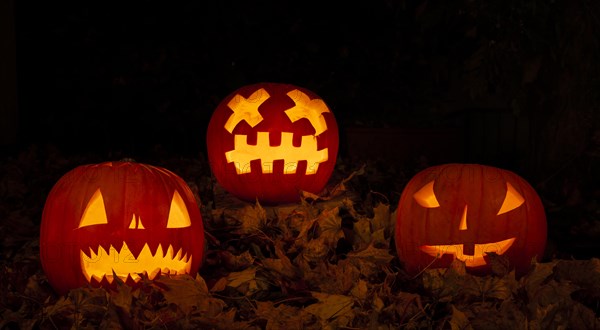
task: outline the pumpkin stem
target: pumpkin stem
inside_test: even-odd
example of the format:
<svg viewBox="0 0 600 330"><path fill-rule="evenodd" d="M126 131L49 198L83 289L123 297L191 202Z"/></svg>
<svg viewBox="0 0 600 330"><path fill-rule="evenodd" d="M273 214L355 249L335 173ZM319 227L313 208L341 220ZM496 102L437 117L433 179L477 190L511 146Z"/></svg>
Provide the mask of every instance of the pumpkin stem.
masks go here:
<svg viewBox="0 0 600 330"><path fill-rule="evenodd" d="M118 161L123 162L134 162L134 163L136 162L135 159L127 157L121 159Z"/></svg>

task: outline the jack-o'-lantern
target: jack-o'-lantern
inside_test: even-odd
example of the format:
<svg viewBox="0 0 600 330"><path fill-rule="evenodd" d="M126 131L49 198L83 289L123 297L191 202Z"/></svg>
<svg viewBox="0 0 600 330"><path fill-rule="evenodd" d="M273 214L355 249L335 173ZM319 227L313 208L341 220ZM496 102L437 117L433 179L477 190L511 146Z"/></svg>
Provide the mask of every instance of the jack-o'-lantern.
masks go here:
<svg viewBox="0 0 600 330"><path fill-rule="evenodd" d="M529 268L533 258L541 259L545 248L547 229L545 213L540 198L532 187L521 177L510 171L494 167L475 164L446 164L428 168L415 175L407 184L403 191L398 205L395 236L397 253L409 274L416 274L426 267L435 268L448 267L454 259L463 261L468 271L475 274L485 274L491 271L488 254L493 252L506 258L519 275L525 273Z"/></svg>
<svg viewBox="0 0 600 330"><path fill-rule="evenodd" d="M230 193L245 201L259 201L266 204L290 202L299 200L301 190L317 194L325 187L335 166L338 149L338 129L334 116L323 100L311 91L293 85L276 83L260 83L242 87L223 99L214 112L208 127L207 136L207 150L211 168L217 181Z"/></svg>
<svg viewBox="0 0 600 330"><path fill-rule="evenodd" d="M57 292L63 294L71 289L83 286L114 288L119 281L114 276L129 285L135 286L145 276L151 280L162 274L195 274L203 261L204 245L204 234L201 214L193 194L188 186L179 176L163 168L132 162L107 162L98 164L79 166L66 174L55 184L48 196L43 211L40 236L40 248L41 262L49 282Z"/></svg>

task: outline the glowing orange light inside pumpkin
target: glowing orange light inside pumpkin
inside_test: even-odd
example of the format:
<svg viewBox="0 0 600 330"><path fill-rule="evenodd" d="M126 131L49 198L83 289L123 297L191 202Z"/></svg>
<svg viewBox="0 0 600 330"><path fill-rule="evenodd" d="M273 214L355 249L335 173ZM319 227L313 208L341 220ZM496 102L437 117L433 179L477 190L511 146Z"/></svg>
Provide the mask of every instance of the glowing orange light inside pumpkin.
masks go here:
<svg viewBox="0 0 600 330"><path fill-rule="evenodd" d="M181 250L175 252L170 244L165 254L160 243L153 253L147 243L135 257L124 241L120 250L111 245L107 252L101 245L95 250L90 247L89 255L80 250L81 269L88 282L93 278L100 282L104 276L110 284L114 281L113 273L125 281L129 275L136 282L140 280L139 273L146 273L151 280L159 273L168 274L176 274L189 273L191 269L192 258ZM104 202L100 188L92 196L85 209L80 222L79 228L87 226L108 224ZM191 220L184 201L178 192L174 191L173 197L170 206L166 228L182 228L191 226ZM128 228L141 230L145 229L141 218L133 214Z"/></svg>
<svg viewBox="0 0 600 330"><path fill-rule="evenodd" d="M267 174L273 173L273 162L277 160L283 160L285 165L284 174L295 174L299 161L307 161L306 175L314 175L318 170L319 164L328 160L328 148L318 149L316 137L327 130L327 124L322 114L330 111L321 99L310 99L308 95L296 89L286 93L296 104L284 112L292 122L305 118L309 121L315 130L315 135L302 135L301 144L297 147L293 145L293 132L281 132L281 143L277 146L272 146L269 136L269 132L257 132L257 141L255 145L248 144L246 135L238 134L234 135L234 149L224 153L228 163L234 163L238 175L251 173L250 161L261 160L261 172ZM263 119L258 109L270 96L262 87L247 98L237 94L227 105L233 112L223 127L231 133L236 126L242 121L246 121L249 125L253 127L260 123Z"/></svg>
<svg viewBox="0 0 600 330"><path fill-rule="evenodd" d="M434 182L435 181L431 181L414 194L413 196L417 203L423 207L428 208L433 208L441 206L437 200L437 199L433 190Z"/></svg>
<svg viewBox="0 0 600 330"><path fill-rule="evenodd" d="M106 214L104 202L100 189L97 189L91 198L85 209L79 224L78 228L82 228L82 227L100 224L107 224L108 222Z"/></svg>
<svg viewBox="0 0 600 330"><path fill-rule="evenodd" d="M100 283L104 276L110 284L114 281L113 272L124 281L130 276L134 281L138 282L141 278L139 274L143 273L147 274L149 279L154 279L159 273L166 274L181 274L191 272L192 257L182 253L182 249L176 252L170 244L164 254L163 247L159 244L154 254L146 243L137 257L133 255L124 241L121 248L118 252L111 244L108 252L101 245L95 252L91 247L88 255L80 250L81 268L86 279L90 281L92 277Z"/></svg>
<svg viewBox="0 0 600 330"><path fill-rule="evenodd" d="M438 258L445 254L452 254L457 259L465 262L466 267L476 267L485 265L486 263L484 256L488 253L494 252L499 255L504 254L512 245L515 239L516 238L511 238L502 241L484 244L474 244L474 253L470 255L464 253L464 244L440 245L429 245L421 246L420 249L424 252L434 257Z"/></svg>
<svg viewBox="0 0 600 330"><path fill-rule="evenodd" d="M474 244L474 254L464 254L464 244L438 245L426 245L419 247L422 251L434 257L440 257L445 254L452 254L455 258L465 262L466 267L478 267L486 264L484 257L487 253L494 252L500 255L506 252L514 242L514 237L502 241L482 244ZM434 191L434 184L434 180L426 184L412 196L418 204L425 208L436 208L440 206ZM507 189L506 194L502 205L497 216L515 209L524 203L524 199L509 182L506 183ZM459 224L459 230L463 231L468 229L467 223L468 205L465 204Z"/></svg>
<svg viewBox="0 0 600 330"><path fill-rule="evenodd" d="M500 215L515 209L524 203L524 199L515 189L511 184L507 182L507 190L505 198L501 207L497 215Z"/></svg>

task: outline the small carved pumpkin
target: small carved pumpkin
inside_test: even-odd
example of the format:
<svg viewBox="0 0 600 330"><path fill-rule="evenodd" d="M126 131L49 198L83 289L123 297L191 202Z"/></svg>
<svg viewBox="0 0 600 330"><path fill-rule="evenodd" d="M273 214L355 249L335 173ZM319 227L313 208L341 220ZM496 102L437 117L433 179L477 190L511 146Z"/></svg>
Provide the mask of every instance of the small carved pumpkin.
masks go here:
<svg viewBox="0 0 600 330"><path fill-rule="evenodd" d="M87 285L111 288L116 286L115 275L129 285L134 285L140 281L142 273L152 279L161 274L195 274L203 261L204 235L201 215L193 194L185 182L177 175L163 168L132 162L106 162L99 164L79 166L66 174L56 183L47 198L42 215L40 242L41 262L49 282L57 292L64 294L70 289Z"/></svg>
<svg viewBox="0 0 600 330"><path fill-rule="evenodd" d="M224 99L215 110L208 127L207 136L207 149L211 168L218 182L230 193L245 201L258 201L269 204L298 201L300 190L318 194L326 185L334 168L338 150L338 129L334 116L321 98L306 89L287 84L269 83L260 83L243 87L235 91Z"/></svg>
<svg viewBox="0 0 600 330"><path fill-rule="evenodd" d="M521 275L528 270L533 258L541 259L545 248L547 227L544 209L539 197L533 188L522 178L510 171L488 166L473 164L447 164L428 168L415 175L407 184L401 196L397 211L395 243L398 255L408 272L413 275L427 267L433 268L448 267L455 258L465 262L466 269L473 273L483 274L491 272L488 253L493 252L507 257L510 264Z"/></svg>

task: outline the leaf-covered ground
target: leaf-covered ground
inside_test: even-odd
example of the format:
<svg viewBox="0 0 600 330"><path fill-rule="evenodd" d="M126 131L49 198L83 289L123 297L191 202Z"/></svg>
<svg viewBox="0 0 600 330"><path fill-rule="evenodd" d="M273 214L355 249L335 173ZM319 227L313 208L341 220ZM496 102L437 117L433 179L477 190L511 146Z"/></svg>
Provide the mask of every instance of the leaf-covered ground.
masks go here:
<svg viewBox="0 0 600 330"><path fill-rule="evenodd" d="M94 155L64 156L53 147L33 147L0 162L0 230L2 234L0 270L0 329L109 328L156 329L189 328L212 329L587 329L600 329L600 259L584 259L552 258L533 264L529 273L517 279L504 258L494 257L494 274L482 278L466 274L464 264L457 262L449 269L429 269L414 277L408 277L395 254L393 238L396 204L403 185L418 169L403 170L381 167L377 164L348 164L340 162L325 194L321 196L306 195L301 203L278 206L266 206L241 202L230 196L216 185L204 160L173 157L156 157L161 161L137 160L171 169L185 179L201 202L207 242L206 258L198 276L162 277L154 281L143 281L139 288L121 287L116 291L93 288L80 288L61 297L52 291L40 266L38 237L40 218L46 195L54 183L67 171L78 165L107 160Z"/></svg>

